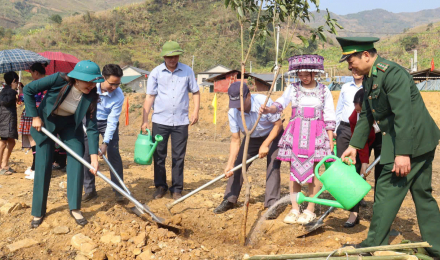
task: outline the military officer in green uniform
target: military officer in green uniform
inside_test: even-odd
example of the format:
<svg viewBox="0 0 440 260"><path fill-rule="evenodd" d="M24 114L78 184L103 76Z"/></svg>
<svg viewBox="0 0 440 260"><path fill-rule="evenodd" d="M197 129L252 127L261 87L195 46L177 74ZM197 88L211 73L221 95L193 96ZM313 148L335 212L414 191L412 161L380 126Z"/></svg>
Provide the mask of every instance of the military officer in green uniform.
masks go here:
<svg viewBox="0 0 440 260"><path fill-rule="evenodd" d="M36 150L36 161L32 207L32 214L34 218L31 223L32 228L38 227L42 222L46 214L47 199L51 177L54 146L54 142L40 130L42 126L55 135L59 135L61 140L82 158L84 151L84 136L82 120L86 116L87 134L89 138L88 144L91 156L91 164L95 170L91 171L94 175L98 169L98 146L99 134L97 126L96 112L98 97L95 83L103 81L99 67L96 63L89 61L80 61L68 75L57 73L26 85L24 89L24 95L26 114L33 118L31 134L37 145ZM81 214L81 199L83 183L83 167L79 161L69 154L67 158L67 196L71 215L75 220L77 224L83 226L87 224L87 220ZM39 93L47 91L39 107L36 107L35 94Z"/></svg>
<svg viewBox="0 0 440 260"><path fill-rule="evenodd" d="M382 150L380 163L384 165L377 182L375 201L373 208L373 216L367 238L357 246L362 247L388 245L390 228L409 189L414 201L422 239L430 243L433 248L426 248L433 257L440 257L440 213L438 205L432 194L431 180L432 176L432 162L434 158L435 150L440 138L440 131L428 111L421 96L412 78L406 70L397 64L378 56L374 43L380 39L371 37L337 37L343 51L343 55L340 62L347 61L350 69L360 75L364 75L363 86L365 93L365 97L359 119L352 137L349 148L342 154L342 158L350 157L355 162L357 150L365 146L372 124L376 121L383 135L382 142Z"/></svg>

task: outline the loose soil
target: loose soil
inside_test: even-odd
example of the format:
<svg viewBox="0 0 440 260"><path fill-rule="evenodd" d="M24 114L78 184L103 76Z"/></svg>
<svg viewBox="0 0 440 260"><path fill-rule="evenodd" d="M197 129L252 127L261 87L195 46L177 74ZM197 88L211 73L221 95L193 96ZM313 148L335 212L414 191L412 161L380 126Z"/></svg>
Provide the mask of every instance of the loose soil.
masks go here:
<svg viewBox="0 0 440 260"><path fill-rule="evenodd" d="M142 219L131 213L132 203L121 205L115 203L114 193L109 185L98 178L96 185L99 197L82 205L82 211L90 223L83 228L77 225L69 215L66 193L66 173L59 171L53 171L49 194L47 216L41 226L36 229L30 229L33 181L24 179L24 171L31 163L32 156L30 152L26 154L18 141L11 158L12 167L18 172L10 176L0 176L0 203L21 203L22 208L0 216L0 259L83 259L78 249L72 247L71 238L75 235L81 233L89 237L98 246L92 259L242 259L244 255L331 251L349 243L359 243L366 237L372 215L373 191L366 196L367 208L361 208L361 224L351 229L341 228L348 216L348 212L338 209L327 218L325 227L306 237L296 238L303 228L296 225L287 225L281 221L291 208L287 206L277 220L266 220L252 246L239 246L239 239L242 216L243 199L239 198L239 207L217 216L212 210L222 201L226 180L218 182L174 207L171 216L165 205L172 201L169 193L162 199L152 200L154 186L152 166L141 166L133 162L134 145L141 123L142 106L144 94L130 94L130 125L125 127L125 107L121 117L120 132L120 150L123 158L125 182L136 199L148 205L153 212L181 228L181 232L174 232ZM213 94L204 92L202 98L199 123L189 128L189 138L184 173L184 195L222 173L228 158L230 136L227 117L228 99L226 94L218 94L217 128L212 123L213 109L211 105ZM260 216L264 214L265 160L256 160L249 170L250 180L252 184L248 223L248 233L252 229ZM399 243L404 239L421 241L414 205L409 193L392 226L400 234L390 239L391 244ZM422 94L426 104L436 122L440 124L439 93L430 92ZM439 202L440 176L440 160L436 158L433 165L433 195ZM34 239L38 243L11 253L7 245L27 238ZM281 172L282 197L288 194L289 166L283 162ZM168 183L171 183L171 154L169 149L167 165ZM101 160L100 171L109 177L109 168ZM316 215L323 213L329 208L317 205ZM292 111L286 110L282 117L287 119ZM333 92L335 105L340 92ZM372 173L367 181L374 184ZM114 237L110 242L101 237ZM275 93L273 99L282 94ZM146 239L141 239L145 231ZM322 196L330 198L328 194Z"/></svg>

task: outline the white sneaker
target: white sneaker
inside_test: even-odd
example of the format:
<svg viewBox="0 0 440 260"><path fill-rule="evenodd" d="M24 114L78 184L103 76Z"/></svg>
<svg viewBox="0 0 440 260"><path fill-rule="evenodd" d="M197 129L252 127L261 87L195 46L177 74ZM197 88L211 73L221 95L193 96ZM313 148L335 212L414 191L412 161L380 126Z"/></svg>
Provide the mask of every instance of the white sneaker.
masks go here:
<svg viewBox="0 0 440 260"><path fill-rule="evenodd" d="M30 171L30 173L24 177L27 179L32 180L34 179L35 171Z"/></svg>
<svg viewBox="0 0 440 260"><path fill-rule="evenodd" d="M297 210L291 210L286 216L283 221L285 223L289 224L293 224L297 223L297 221L300 215L300 212Z"/></svg>
<svg viewBox="0 0 440 260"><path fill-rule="evenodd" d="M307 210L305 210L299 217L297 221L297 223L304 225L309 223L316 219L316 214Z"/></svg>
<svg viewBox="0 0 440 260"><path fill-rule="evenodd" d="M28 167L26 171L23 173L26 175L30 175L32 172L31 167Z"/></svg>

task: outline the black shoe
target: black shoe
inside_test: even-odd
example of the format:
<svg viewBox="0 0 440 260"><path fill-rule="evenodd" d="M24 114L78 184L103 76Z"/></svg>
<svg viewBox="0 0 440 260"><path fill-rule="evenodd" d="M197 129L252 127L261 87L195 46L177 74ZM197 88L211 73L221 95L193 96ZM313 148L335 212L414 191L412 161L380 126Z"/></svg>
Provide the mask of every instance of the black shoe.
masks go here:
<svg viewBox="0 0 440 260"><path fill-rule="evenodd" d="M359 203L359 206L362 207L367 207L367 204L363 198Z"/></svg>
<svg viewBox="0 0 440 260"><path fill-rule="evenodd" d="M34 220L34 218L31 222L31 228L36 228L40 225L42 224L43 220L45 217L45 215L44 215L38 220Z"/></svg>
<svg viewBox="0 0 440 260"><path fill-rule="evenodd" d="M89 193L85 193L82 197L82 201L84 202L87 202L97 197L98 197L96 190L93 191Z"/></svg>
<svg viewBox="0 0 440 260"><path fill-rule="evenodd" d="M166 193L166 188L161 186L160 186L156 188L156 190L153 195L153 199L159 199L163 197Z"/></svg>
<svg viewBox="0 0 440 260"><path fill-rule="evenodd" d="M115 199L117 203L121 204L125 204L127 201L124 196L117 192L115 192Z"/></svg>
<svg viewBox="0 0 440 260"><path fill-rule="evenodd" d="M84 227L87 223L88 225L88 222L84 217L80 219L75 218L72 213L72 211L69 211L70 214L72 218L74 218L77 224Z"/></svg>
<svg viewBox="0 0 440 260"><path fill-rule="evenodd" d="M278 206L269 213L266 215L266 219L270 220L277 219L279 215L283 212L285 208Z"/></svg>
<svg viewBox="0 0 440 260"><path fill-rule="evenodd" d="M356 225L360 223L359 216L357 216L355 221L354 222L350 222L348 221L345 223L344 223L343 227L346 228L352 228Z"/></svg>
<svg viewBox="0 0 440 260"><path fill-rule="evenodd" d="M233 208L235 204L227 200L223 200L221 204L216 208L215 208L213 212L216 214L220 214L225 212Z"/></svg>
<svg viewBox="0 0 440 260"><path fill-rule="evenodd" d="M171 192L170 191L171 195L171 196L173 199L174 200L180 199L182 196L182 194L178 192L173 192L175 193Z"/></svg>

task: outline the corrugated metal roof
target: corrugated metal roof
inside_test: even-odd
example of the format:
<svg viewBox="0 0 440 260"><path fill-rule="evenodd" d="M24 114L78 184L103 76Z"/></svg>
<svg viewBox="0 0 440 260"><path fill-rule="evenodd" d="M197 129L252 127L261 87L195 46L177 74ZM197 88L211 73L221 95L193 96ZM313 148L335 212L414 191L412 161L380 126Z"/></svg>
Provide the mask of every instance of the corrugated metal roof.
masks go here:
<svg viewBox="0 0 440 260"><path fill-rule="evenodd" d="M138 75L134 76L123 76L121 79L121 83L123 84L127 84L139 78L140 77L144 77L141 75Z"/></svg>

